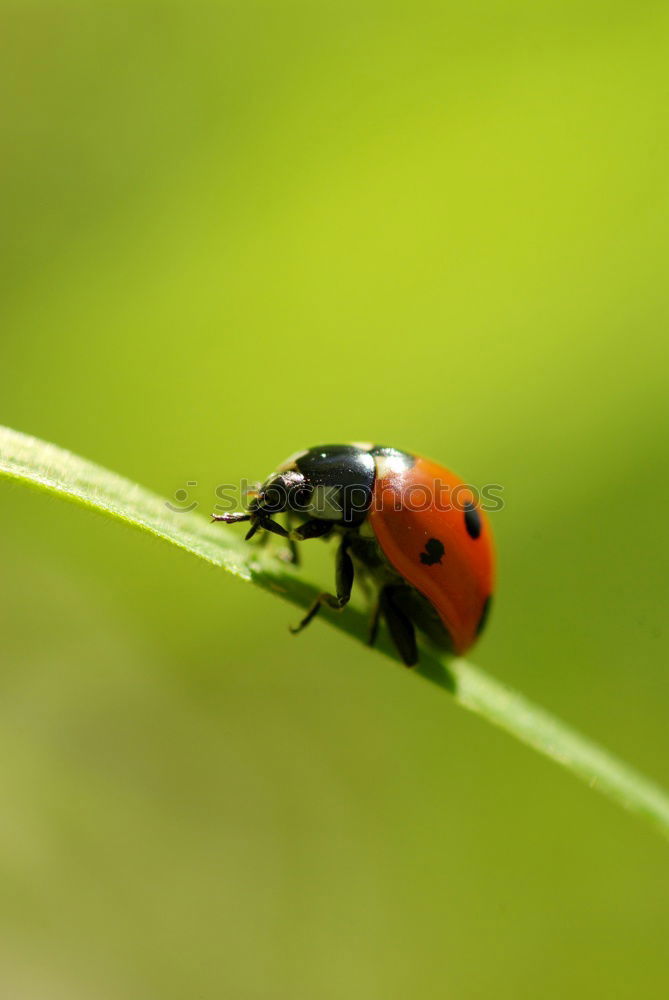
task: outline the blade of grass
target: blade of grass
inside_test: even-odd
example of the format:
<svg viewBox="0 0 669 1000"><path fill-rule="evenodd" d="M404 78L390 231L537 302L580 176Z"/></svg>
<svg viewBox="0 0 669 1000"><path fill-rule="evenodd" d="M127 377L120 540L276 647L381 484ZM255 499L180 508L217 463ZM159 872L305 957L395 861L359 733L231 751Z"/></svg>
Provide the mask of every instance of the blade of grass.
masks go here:
<svg viewBox="0 0 669 1000"><path fill-rule="evenodd" d="M254 582L302 608L309 606L319 589L303 579L299 572L278 560L269 550L243 544L238 535L211 524L200 514L172 511L163 499L132 482L60 448L8 428L0 428L0 475L31 485L116 518L166 540L244 580ZM459 704L504 730L568 770L628 810L642 816L669 838L669 793L597 745L464 660L444 657L424 648L417 674L451 693ZM367 617L353 607L341 615L325 614L325 618L333 625L364 642ZM396 659L386 637L378 644L381 652Z"/></svg>

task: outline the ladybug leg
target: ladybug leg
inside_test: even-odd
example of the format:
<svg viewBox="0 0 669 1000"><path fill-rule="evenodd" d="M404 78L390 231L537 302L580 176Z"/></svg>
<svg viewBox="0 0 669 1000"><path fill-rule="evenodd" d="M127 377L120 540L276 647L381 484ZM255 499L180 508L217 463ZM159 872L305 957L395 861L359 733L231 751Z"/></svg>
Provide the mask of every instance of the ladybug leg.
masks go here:
<svg viewBox="0 0 669 1000"><path fill-rule="evenodd" d="M377 638L382 610L380 597L376 602L372 610L369 623L368 640L368 645L374 646Z"/></svg>
<svg viewBox="0 0 669 1000"><path fill-rule="evenodd" d="M382 589L379 599L379 606L385 618L391 638L406 666L410 667L415 665L418 659L415 630L413 623L406 613L401 607L398 600L397 588L388 585Z"/></svg>
<svg viewBox="0 0 669 1000"><path fill-rule="evenodd" d="M286 521L288 529L288 550L285 556L286 560L294 565L300 565L299 548L297 543L311 538L323 538L329 535L333 529L333 524L330 522L316 519L312 519L303 523L296 529L292 529L292 517L288 511Z"/></svg>
<svg viewBox="0 0 669 1000"><path fill-rule="evenodd" d="M280 558L294 566L299 566L300 562L300 558L299 549L294 538L292 529L293 519L290 510L286 510L285 521L288 534L287 543L287 549L280 553Z"/></svg>
<svg viewBox="0 0 669 1000"><path fill-rule="evenodd" d="M333 522L316 519L312 519L303 523L296 529L290 532L290 537L296 541L302 541L313 538L324 537L332 532L334 526Z"/></svg>
<svg viewBox="0 0 669 1000"><path fill-rule="evenodd" d="M290 631L295 635L306 627L319 612L322 606L326 605L335 610L340 610L349 602L354 578L354 572L353 563L348 552L348 541L345 537L338 548L336 559L336 595L329 593L323 593L318 596L304 617L296 627L291 627Z"/></svg>

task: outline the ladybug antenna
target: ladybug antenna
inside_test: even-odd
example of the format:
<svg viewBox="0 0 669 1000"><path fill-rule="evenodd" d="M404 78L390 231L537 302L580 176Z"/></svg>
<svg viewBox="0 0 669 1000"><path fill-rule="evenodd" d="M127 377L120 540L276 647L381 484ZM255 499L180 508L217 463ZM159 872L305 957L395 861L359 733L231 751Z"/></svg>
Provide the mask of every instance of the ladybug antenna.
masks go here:
<svg viewBox="0 0 669 1000"><path fill-rule="evenodd" d="M223 522L227 524L233 524L245 521L251 520L251 515L246 513L227 513L220 515L213 513L211 516L211 522Z"/></svg>

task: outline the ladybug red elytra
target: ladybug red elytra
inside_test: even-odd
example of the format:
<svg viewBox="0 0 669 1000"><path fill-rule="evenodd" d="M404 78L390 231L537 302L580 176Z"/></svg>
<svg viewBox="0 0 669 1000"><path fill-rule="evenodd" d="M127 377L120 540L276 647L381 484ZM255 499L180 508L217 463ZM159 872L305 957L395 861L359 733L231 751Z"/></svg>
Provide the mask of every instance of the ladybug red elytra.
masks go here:
<svg viewBox="0 0 669 1000"><path fill-rule="evenodd" d="M370 625L370 644L376 640L381 615L404 662L409 666L417 663L416 626L442 647L462 655L476 640L484 626L490 606L494 577L494 561L490 525L471 488L446 468L424 458L392 448L367 444L318 446L292 455L254 493L246 513L212 514L213 520L229 523L251 521L247 539L261 529L288 538L293 558L297 560L297 542L311 538L339 536L336 564L336 594L322 593L293 632L298 632L312 620L323 605L341 610L349 601L356 571L374 580L378 594ZM278 514L286 515L287 528L272 519Z"/></svg>

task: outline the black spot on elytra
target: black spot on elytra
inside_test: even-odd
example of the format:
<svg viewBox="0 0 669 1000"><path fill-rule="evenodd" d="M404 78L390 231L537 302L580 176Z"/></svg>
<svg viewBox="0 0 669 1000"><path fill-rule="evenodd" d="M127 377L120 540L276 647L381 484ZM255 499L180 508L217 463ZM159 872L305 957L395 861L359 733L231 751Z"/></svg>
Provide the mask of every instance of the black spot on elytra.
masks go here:
<svg viewBox="0 0 669 1000"><path fill-rule="evenodd" d="M439 539L431 538L426 542L425 551L421 552L420 559L422 563L428 566L441 563L445 551L442 543Z"/></svg>
<svg viewBox="0 0 669 1000"><path fill-rule="evenodd" d="M479 621L476 630L476 635L479 636L483 631L487 622L492 602L492 596L488 596L485 601Z"/></svg>
<svg viewBox="0 0 669 1000"><path fill-rule="evenodd" d="M473 503L467 502L464 506L464 518L466 530L472 539L478 539L481 533L481 519L478 511Z"/></svg>

